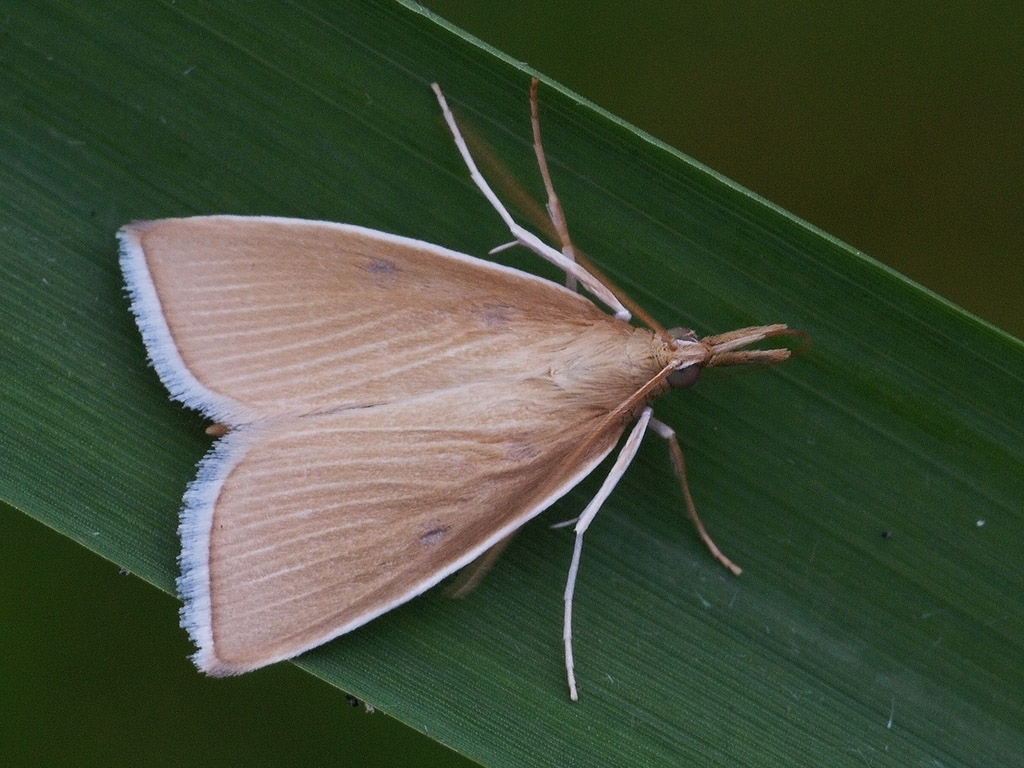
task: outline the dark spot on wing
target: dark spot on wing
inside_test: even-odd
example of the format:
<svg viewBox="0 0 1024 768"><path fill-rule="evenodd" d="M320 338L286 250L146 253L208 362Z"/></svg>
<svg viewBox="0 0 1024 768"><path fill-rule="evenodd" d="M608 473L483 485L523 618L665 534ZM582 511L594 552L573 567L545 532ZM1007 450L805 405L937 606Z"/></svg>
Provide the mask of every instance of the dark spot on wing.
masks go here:
<svg viewBox="0 0 1024 768"><path fill-rule="evenodd" d="M478 316L483 320L484 327L492 328L506 326L519 318L520 314L518 310L506 304L493 303L480 307L477 311Z"/></svg>
<svg viewBox="0 0 1024 768"><path fill-rule="evenodd" d="M381 258L369 258L364 267L369 274L371 284L375 287L384 289L392 286L399 278L399 274L402 270L397 264L389 260Z"/></svg>
<svg viewBox="0 0 1024 768"><path fill-rule="evenodd" d="M432 546L438 544L443 540L450 528L450 526L438 526L427 531L420 536L420 543L426 546Z"/></svg>
<svg viewBox="0 0 1024 768"><path fill-rule="evenodd" d="M393 274L400 271L397 265L387 260L381 259L372 259L368 265L368 269L371 273L378 274Z"/></svg>

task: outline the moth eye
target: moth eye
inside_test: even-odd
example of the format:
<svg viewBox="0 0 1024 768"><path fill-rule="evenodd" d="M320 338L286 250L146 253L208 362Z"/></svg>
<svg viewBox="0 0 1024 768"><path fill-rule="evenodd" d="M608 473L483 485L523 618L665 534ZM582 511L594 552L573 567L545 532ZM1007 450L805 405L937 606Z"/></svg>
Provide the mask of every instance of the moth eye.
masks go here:
<svg viewBox="0 0 1024 768"><path fill-rule="evenodd" d="M699 339L696 333L692 329L680 327L675 327L667 330L667 333L673 338L680 341L697 342Z"/></svg>
<svg viewBox="0 0 1024 768"><path fill-rule="evenodd" d="M685 388L693 385L699 378L702 366L695 363L671 372L666 379L670 387L674 389ZM667 330L668 335L678 341L693 343L697 343L699 339L696 333L691 328L675 327Z"/></svg>
<svg viewBox="0 0 1024 768"><path fill-rule="evenodd" d="M666 379L670 387L674 389L685 388L693 385L698 379L700 375L702 366L698 364L691 364L684 368L675 370L668 374Z"/></svg>

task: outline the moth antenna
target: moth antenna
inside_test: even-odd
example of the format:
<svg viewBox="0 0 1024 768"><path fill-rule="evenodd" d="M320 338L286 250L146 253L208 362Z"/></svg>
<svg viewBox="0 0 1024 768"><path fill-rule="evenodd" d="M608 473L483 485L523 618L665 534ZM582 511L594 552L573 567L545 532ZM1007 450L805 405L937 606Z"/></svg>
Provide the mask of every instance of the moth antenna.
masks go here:
<svg viewBox="0 0 1024 768"><path fill-rule="evenodd" d="M567 676L571 700L578 701L578 695L574 671L574 663L572 645L572 605L582 549L583 536L602 505L624 474L635 456L652 416L652 408L648 406L644 409L629 435L609 473L595 495L580 516L575 527L575 542L564 595L565 600L563 634Z"/></svg>
<svg viewBox="0 0 1024 768"><path fill-rule="evenodd" d="M486 181L477 167L441 90L436 82L432 86L456 145L473 181L505 223L516 241L573 276L595 296L613 311L616 317L628 321L632 316L611 290L586 270L574 261L567 258L559 251L544 242L516 222Z"/></svg>

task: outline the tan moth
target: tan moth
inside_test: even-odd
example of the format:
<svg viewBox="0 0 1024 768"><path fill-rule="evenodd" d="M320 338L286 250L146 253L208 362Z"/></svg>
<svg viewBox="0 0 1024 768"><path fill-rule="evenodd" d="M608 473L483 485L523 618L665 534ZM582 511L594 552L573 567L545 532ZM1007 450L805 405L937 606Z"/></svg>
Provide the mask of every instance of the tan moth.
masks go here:
<svg viewBox="0 0 1024 768"><path fill-rule="evenodd" d="M186 492L180 525L182 621L196 645L195 664L211 675L237 674L289 658L341 635L400 605L492 550L577 484L609 454L632 425L609 475L575 523L576 536L565 596L564 642L570 695L577 699L571 644L572 597L585 530L628 466L648 426L668 441L691 517L713 555L737 574L740 570L717 549L700 522L685 484L682 452L671 428L653 418L651 403L669 389L691 385L704 367L783 361L790 350L749 348L765 339L794 333L781 324L752 327L700 339L687 330L666 331L648 317L637 327L616 291L577 260L549 174L540 139L536 80L530 93L535 148L561 250L553 248L516 223L477 169L439 87L433 89L473 180L511 230L514 241L555 264L612 312L606 311L576 291L524 272L423 242L352 225L270 217L212 216L137 222L120 229L121 262L137 320L152 363L172 397L214 419L218 438Z"/></svg>

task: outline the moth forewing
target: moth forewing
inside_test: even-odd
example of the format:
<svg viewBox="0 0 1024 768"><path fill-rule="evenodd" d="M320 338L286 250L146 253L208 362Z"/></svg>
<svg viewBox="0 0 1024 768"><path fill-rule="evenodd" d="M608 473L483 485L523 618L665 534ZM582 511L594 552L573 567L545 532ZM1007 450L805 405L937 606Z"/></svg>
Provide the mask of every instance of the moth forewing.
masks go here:
<svg viewBox="0 0 1024 768"><path fill-rule="evenodd" d="M470 381L505 380L510 364L535 359L540 367L555 351L579 342L579 333L597 324L626 339L631 331L583 297L539 277L423 242L350 225L270 217L209 216L134 223L121 230L122 260L134 309L156 369L174 397L230 426L267 417L365 405L428 393Z"/></svg>

